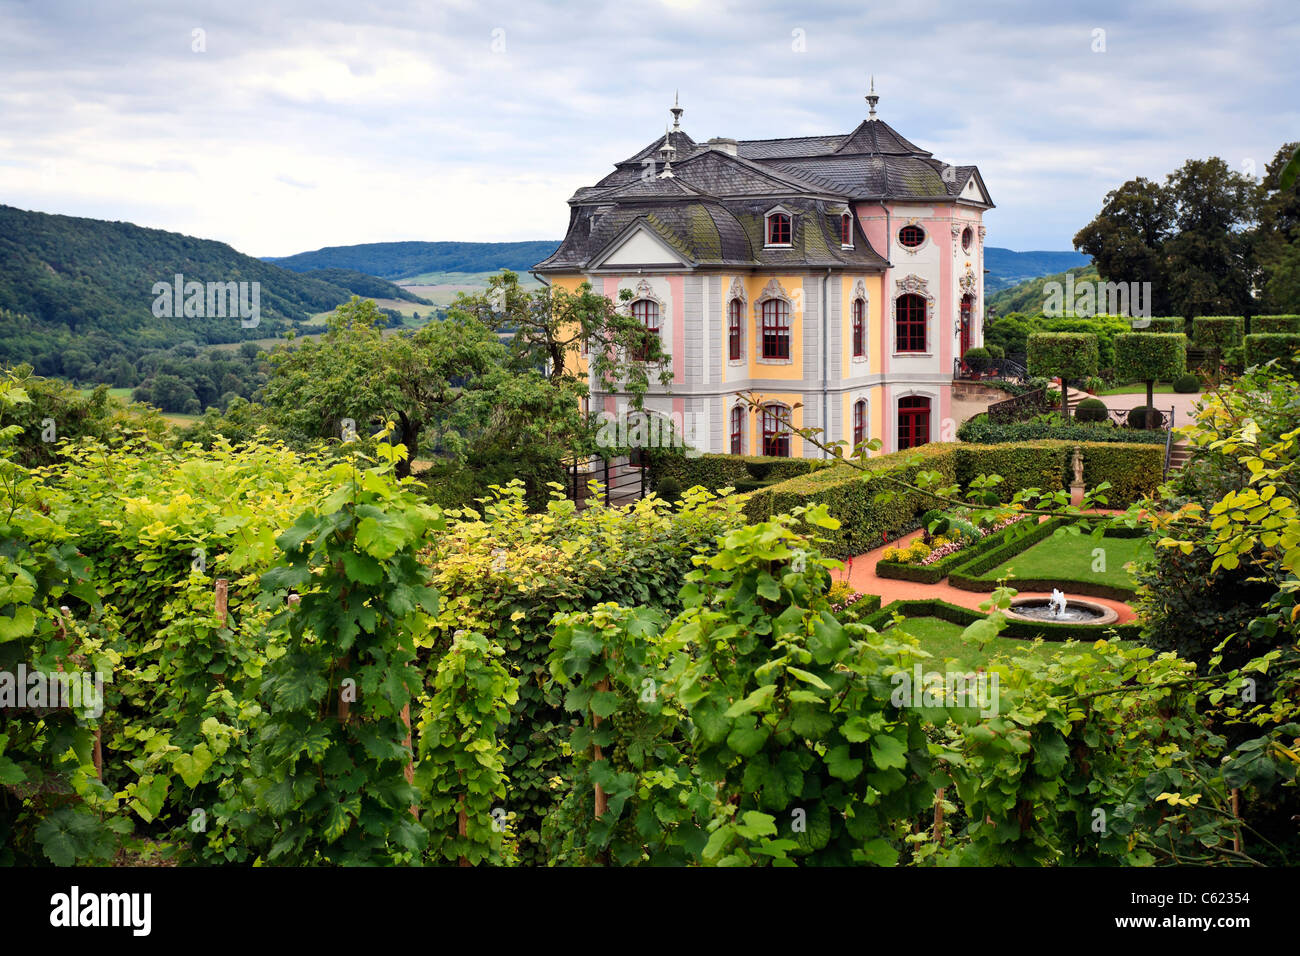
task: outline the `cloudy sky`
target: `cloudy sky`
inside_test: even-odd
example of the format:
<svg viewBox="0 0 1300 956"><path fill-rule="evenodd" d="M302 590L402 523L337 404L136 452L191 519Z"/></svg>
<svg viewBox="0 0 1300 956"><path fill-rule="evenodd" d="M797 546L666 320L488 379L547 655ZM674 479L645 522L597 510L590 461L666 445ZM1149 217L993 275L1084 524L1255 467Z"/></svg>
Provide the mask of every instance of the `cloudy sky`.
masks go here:
<svg viewBox="0 0 1300 956"><path fill-rule="evenodd" d="M1261 172L1283 141L1300 139L1300 4L1293 0L1061 3L828 0L626 0L622 2L422 0L98 0L0 0L0 202L28 209L121 220L222 240L253 255L283 255L324 246L376 241L559 239L567 226L567 197L661 134L677 88L691 136L753 138L848 132L864 117L867 77L874 72L882 119L944 161L978 164L999 208L986 215L990 244L1019 249L1066 249L1109 189L1136 175L1161 177L1189 157L1221 156L1236 169Z"/></svg>

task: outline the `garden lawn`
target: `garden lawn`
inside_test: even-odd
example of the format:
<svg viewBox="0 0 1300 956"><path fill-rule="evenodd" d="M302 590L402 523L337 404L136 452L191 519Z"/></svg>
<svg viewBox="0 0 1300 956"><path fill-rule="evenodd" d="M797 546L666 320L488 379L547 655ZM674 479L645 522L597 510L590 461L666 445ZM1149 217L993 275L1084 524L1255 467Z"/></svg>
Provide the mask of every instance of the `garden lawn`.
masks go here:
<svg viewBox="0 0 1300 956"><path fill-rule="evenodd" d="M1060 642L1045 642L1034 647L1031 642L1015 638L998 636L981 648L975 643L964 641L961 636L966 627L935 617L911 617L899 626L904 632L916 638L922 647L939 661L954 659L960 666L972 668L985 665L994 655L1003 654L1015 658L1019 650L1027 648L1036 655L1046 658L1061 646Z"/></svg>
<svg viewBox="0 0 1300 956"><path fill-rule="evenodd" d="M1105 389L1097 392L1097 396L1105 396L1135 394L1146 394L1146 386L1144 382L1139 382ZM1152 394L1172 394L1174 390L1171 384L1156 384Z"/></svg>
<svg viewBox="0 0 1300 956"><path fill-rule="evenodd" d="M1072 582L1095 583L1131 590L1136 589L1138 583L1124 565L1132 561L1143 563L1153 557L1152 549L1145 538L1104 537L1099 543L1087 534L1071 535L1058 533L985 573L978 579L994 583L1003 578L1011 577L1010 585L1014 586L1014 578L1059 581L1064 586ZM1094 548L1104 548L1104 571L1094 571Z"/></svg>

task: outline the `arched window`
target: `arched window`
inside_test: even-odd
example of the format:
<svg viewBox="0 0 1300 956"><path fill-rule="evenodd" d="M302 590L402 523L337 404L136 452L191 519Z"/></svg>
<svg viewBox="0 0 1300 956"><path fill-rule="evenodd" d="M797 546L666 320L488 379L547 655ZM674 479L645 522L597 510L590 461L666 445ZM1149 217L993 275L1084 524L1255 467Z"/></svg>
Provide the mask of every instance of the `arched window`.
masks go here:
<svg viewBox="0 0 1300 956"><path fill-rule="evenodd" d="M767 218L767 245L789 245L791 241L791 221L789 215L780 212L770 214Z"/></svg>
<svg viewBox="0 0 1300 956"><path fill-rule="evenodd" d="M649 361L651 339L659 336L659 307L657 303L650 300L643 299L632 302L632 315L641 323L645 330L645 346L634 353L633 361Z"/></svg>
<svg viewBox="0 0 1300 956"><path fill-rule="evenodd" d="M734 455L742 455L744 446L743 436L744 426L744 409L742 405L737 405L732 408L730 415L730 452Z"/></svg>
<svg viewBox="0 0 1300 956"><path fill-rule="evenodd" d="M789 305L785 300L772 298L762 302L762 357L766 359L779 359L788 360L791 356L791 343Z"/></svg>
<svg viewBox="0 0 1300 956"><path fill-rule="evenodd" d="M906 396L898 400L898 449L901 450L919 446L929 441L931 400L927 397L919 396Z"/></svg>
<svg viewBox="0 0 1300 956"><path fill-rule="evenodd" d="M729 359L733 361L742 359L742 351L744 316L744 307L742 301L738 298L732 298L728 308L728 351Z"/></svg>
<svg viewBox="0 0 1300 956"><path fill-rule="evenodd" d="M849 213L843 213L841 219L841 244L844 246L852 246L852 220Z"/></svg>
<svg viewBox="0 0 1300 956"><path fill-rule="evenodd" d="M961 236L961 244L963 251L969 253L973 240L973 230L968 226L963 229Z"/></svg>
<svg viewBox="0 0 1300 956"><path fill-rule="evenodd" d="M859 446L867 439L866 421L867 415L867 403L865 399L860 399L853 405L853 452L857 451Z"/></svg>
<svg viewBox="0 0 1300 956"><path fill-rule="evenodd" d="M911 293L900 296L896 301L896 352L926 352L926 322L927 304L925 298L917 294Z"/></svg>
<svg viewBox="0 0 1300 956"><path fill-rule="evenodd" d="M763 455L774 457L790 457L790 410L785 406L777 404L763 405L762 417Z"/></svg>
<svg viewBox="0 0 1300 956"><path fill-rule="evenodd" d="M919 246L925 241L925 232L921 227L914 224L904 225L899 232L898 237L900 244L909 248L914 248Z"/></svg>
<svg viewBox="0 0 1300 956"><path fill-rule="evenodd" d="M852 339L853 357L858 358L864 357L866 353L866 329L865 302L859 298L854 300L852 308Z"/></svg>

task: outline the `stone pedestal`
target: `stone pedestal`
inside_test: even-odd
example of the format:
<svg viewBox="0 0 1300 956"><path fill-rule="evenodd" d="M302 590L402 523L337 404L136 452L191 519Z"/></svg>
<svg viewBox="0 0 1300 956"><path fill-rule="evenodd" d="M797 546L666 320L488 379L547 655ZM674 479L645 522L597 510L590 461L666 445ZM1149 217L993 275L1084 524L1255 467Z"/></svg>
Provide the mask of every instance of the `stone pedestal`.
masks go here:
<svg viewBox="0 0 1300 956"><path fill-rule="evenodd" d="M1070 486L1070 501L1073 506L1078 507L1082 504L1083 498L1085 491L1085 485L1081 482L1073 482Z"/></svg>

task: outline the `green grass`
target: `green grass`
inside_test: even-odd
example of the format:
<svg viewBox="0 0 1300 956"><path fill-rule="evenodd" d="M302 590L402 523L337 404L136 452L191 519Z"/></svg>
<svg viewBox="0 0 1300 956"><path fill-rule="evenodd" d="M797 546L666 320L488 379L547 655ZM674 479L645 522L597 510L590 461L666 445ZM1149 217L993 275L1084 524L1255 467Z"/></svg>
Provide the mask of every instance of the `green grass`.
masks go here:
<svg viewBox="0 0 1300 956"><path fill-rule="evenodd" d="M124 404L130 404L131 398L132 388L109 388L109 398L121 401ZM94 392L94 388L83 388L78 390L82 398L89 398Z"/></svg>
<svg viewBox="0 0 1300 956"><path fill-rule="evenodd" d="M916 638L922 647L939 660L955 660L960 666L971 668L986 665L990 659L999 654L1015 657L1021 650L1028 649L1032 655L1046 659L1061 645L1055 642L1047 642L1037 645L1020 639L998 636L981 648L977 644L964 641L961 636L965 627L936 617L912 617L899 627L902 631Z"/></svg>
<svg viewBox="0 0 1300 956"><path fill-rule="evenodd" d="M1137 394L1146 395L1146 383L1131 383L1126 385L1118 386L1100 391L1096 395L1103 396ZM1173 394L1174 390L1171 384L1157 384L1154 389L1154 394Z"/></svg>
<svg viewBox="0 0 1300 956"><path fill-rule="evenodd" d="M1124 566L1131 561L1143 563L1154 555L1146 538L1127 538L1107 537L1098 542L1088 535L1073 535L1057 533L978 577L983 581L996 582L1003 578L1018 578L1048 580L1058 580L1064 584L1075 582L1092 582L1125 589L1135 589L1138 583ZM1104 558L1104 570L1093 570L1098 557ZM1102 556L1093 556L1096 548L1103 548Z"/></svg>

